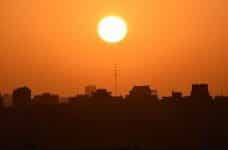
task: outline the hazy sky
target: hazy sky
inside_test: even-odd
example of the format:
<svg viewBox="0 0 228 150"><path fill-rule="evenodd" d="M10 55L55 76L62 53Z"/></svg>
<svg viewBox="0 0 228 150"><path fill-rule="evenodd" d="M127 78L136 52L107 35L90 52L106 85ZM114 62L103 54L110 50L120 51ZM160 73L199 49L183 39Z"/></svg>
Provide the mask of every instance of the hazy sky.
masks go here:
<svg viewBox="0 0 228 150"><path fill-rule="evenodd" d="M222 94L220 93L228 94L228 46L227 42L228 36L228 4L227 0L63 0L0 0L0 50L1 54L0 67L0 91L5 92L10 92L16 87L26 85L33 89L33 93L37 93L49 91L63 95L72 95L78 92L82 92L84 87L89 84L95 84L99 87L106 87L113 91L114 73L114 64L119 64L119 91L124 94L134 85L148 84L157 89L160 95L168 95L171 90L180 90L188 94L192 83L206 82L210 84L212 93ZM126 39L122 43L115 45L111 45L103 42L97 35L96 29L98 21L103 17L109 15L117 15L125 18L128 23L129 29L129 33Z"/></svg>

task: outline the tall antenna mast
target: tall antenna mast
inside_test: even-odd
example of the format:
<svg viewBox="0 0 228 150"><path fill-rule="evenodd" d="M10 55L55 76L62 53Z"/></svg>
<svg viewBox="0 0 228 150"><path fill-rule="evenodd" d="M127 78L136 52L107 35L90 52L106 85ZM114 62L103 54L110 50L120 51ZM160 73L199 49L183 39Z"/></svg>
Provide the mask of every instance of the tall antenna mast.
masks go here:
<svg viewBox="0 0 228 150"><path fill-rule="evenodd" d="M118 96L118 67L116 63L114 66L114 84L115 96Z"/></svg>

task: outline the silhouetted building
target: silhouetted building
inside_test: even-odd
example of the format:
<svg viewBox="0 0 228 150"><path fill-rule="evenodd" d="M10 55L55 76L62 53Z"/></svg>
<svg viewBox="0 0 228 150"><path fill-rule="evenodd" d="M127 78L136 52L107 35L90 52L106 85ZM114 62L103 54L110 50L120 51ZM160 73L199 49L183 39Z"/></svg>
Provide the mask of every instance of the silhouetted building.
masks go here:
<svg viewBox="0 0 228 150"><path fill-rule="evenodd" d="M111 92L109 92L105 89L98 89L91 95L94 97L111 97Z"/></svg>
<svg viewBox="0 0 228 150"><path fill-rule="evenodd" d="M130 101L143 102L143 101L156 102L157 104L158 100L157 91L155 90L150 90L152 89L148 86L135 86L131 89L133 90L130 90L129 95L127 95L126 99L129 100L130 103Z"/></svg>
<svg viewBox="0 0 228 150"><path fill-rule="evenodd" d="M194 84L192 85L191 98L194 102L195 103L209 103L212 98L211 97L209 93L208 84Z"/></svg>
<svg viewBox="0 0 228 150"><path fill-rule="evenodd" d="M46 93L42 93L44 94L34 96L33 100L33 104L59 104L59 96L54 94Z"/></svg>
<svg viewBox="0 0 228 150"><path fill-rule="evenodd" d="M13 92L12 98L13 102L13 105L16 106L22 106L27 105L31 103L31 91L30 89L26 87L22 87L22 88L15 89Z"/></svg>
<svg viewBox="0 0 228 150"><path fill-rule="evenodd" d="M208 84L193 84L192 86L191 97L196 98L210 97L209 91L208 88Z"/></svg>
<svg viewBox="0 0 228 150"><path fill-rule="evenodd" d="M130 96L143 97L152 96L155 91L151 90L149 86L135 86L131 89L133 90L130 90L130 95L129 93Z"/></svg>
<svg viewBox="0 0 228 150"><path fill-rule="evenodd" d="M94 85L89 85L85 87L85 94L89 96L93 96L92 95L96 90L96 86Z"/></svg>
<svg viewBox="0 0 228 150"><path fill-rule="evenodd" d="M111 92L110 92L105 89L98 89L92 94L91 101L97 103L95 102L102 103L107 103L111 102L112 99Z"/></svg>

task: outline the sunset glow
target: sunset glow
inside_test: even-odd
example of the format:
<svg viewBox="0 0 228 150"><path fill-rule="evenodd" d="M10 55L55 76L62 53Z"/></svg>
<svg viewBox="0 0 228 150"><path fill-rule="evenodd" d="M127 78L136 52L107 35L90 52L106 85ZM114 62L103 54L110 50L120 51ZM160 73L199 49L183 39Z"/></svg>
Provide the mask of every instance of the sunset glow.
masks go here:
<svg viewBox="0 0 228 150"><path fill-rule="evenodd" d="M0 150L22 149L26 150L51 149L77 150L84 149L120 149L129 150L133 149L154 150L158 149L162 150L171 149L180 150L191 149L195 150L208 149L228 149L228 118L228 63L228 0L63 0L0 0L0 141Z"/></svg>
<svg viewBox="0 0 228 150"><path fill-rule="evenodd" d="M227 0L204 0L200 1L192 0L177 0L173 1L167 0L146 0L142 1L122 0L68 0L64 1L54 0L4 0L0 2L0 46L1 58L0 63L1 71L0 94L11 93L14 88L26 85L32 89L35 94L45 91L53 92L65 96L79 94L84 92L84 86L92 84L98 87L105 87L110 91L114 91L114 64L118 64L118 89L121 94L127 94L130 88L134 85L141 85L148 84L157 89L160 95L165 96L170 95L170 90L176 90L183 91L184 94L189 94L189 84L202 82L209 84L213 95L219 93L228 95L228 80L227 76L228 72L228 46L227 41L228 37Z"/></svg>

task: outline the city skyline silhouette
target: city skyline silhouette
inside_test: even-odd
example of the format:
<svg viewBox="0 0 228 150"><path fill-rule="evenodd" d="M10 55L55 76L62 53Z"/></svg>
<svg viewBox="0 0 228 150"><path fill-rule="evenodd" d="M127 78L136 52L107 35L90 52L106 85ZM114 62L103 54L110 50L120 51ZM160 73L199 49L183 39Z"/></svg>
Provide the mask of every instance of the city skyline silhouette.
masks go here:
<svg viewBox="0 0 228 150"><path fill-rule="evenodd" d="M199 83L201 84L192 84L191 91L190 89L189 94L185 94L180 91L173 90L171 91L169 96L159 95L158 90L156 89L152 89L151 86L147 85L136 85L132 87L126 95L117 94L104 88L97 88L96 85L91 85L85 86L84 91L83 93L76 93L72 96L62 96L57 94L57 93L53 94L52 92L42 92L38 94L33 94L31 89L27 86L23 86L19 88L13 90L12 93L4 94L3 92L0 96L1 96L1 104L4 105L4 104L9 106L10 100L12 106L13 102L16 106L18 102L14 102L13 101L14 97L20 97L20 92L23 96L23 91L28 94L27 98L23 98L22 98L21 102L26 104L26 101L30 103L32 103L33 102L29 102L29 99L33 100L34 102L35 103L41 100L46 98L47 101L51 100L50 104L54 103L56 104L60 103L61 99L65 99L64 103L69 103L70 99L74 98L79 100L80 102L80 98L81 96L82 100L86 98L92 97L97 93L101 92L101 93L105 94L105 93L111 97L118 97L124 101L128 98L129 94L136 90L138 92L146 93L151 96L155 96L157 101L168 101L172 102L173 99L178 98L181 100L188 97L200 96L200 92L204 98L208 96L212 102L219 98L223 98L223 100L227 100L228 96L223 94L223 93L212 96L209 89L209 85L204 83ZM44 102L40 102L45 104L45 100ZM24 99L24 103L22 100ZM19 104L20 106L20 102L19 100ZM8 99L10 98L11 100Z"/></svg>
<svg viewBox="0 0 228 150"><path fill-rule="evenodd" d="M228 145L228 58L228 27L228 0L107 0L0 0L0 141L0 150L120 150L228 150Z"/></svg>
<svg viewBox="0 0 228 150"><path fill-rule="evenodd" d="M11 94L0 94L0 103L1 107L11 107L24 106L32 104L47 104L51 105L56 104L62 104L87 103L87 104L97 102L92 99L98 100L102 100L104 104L105 103L119 103L119 104L127 102L134 102L130 100L137 100L139 104L145 100L149 102L154 102L154 104L163 103L184 103L189 104L193 103L197 104L202 102L202 104L209 104L220 103L220 102L224 103L228 102L228 96L224 95L217 95L213 96L210 94L209 85L204 83L199 84L192 84L191 90L189 91L189 95L185 95L180 91L174 91L176 90L170 91L170 96L163 96L159 95L157 89L153 89L148 85L133 86L131 90L129 90L128 94L124 95L118 95L104 88L97 88L96 85L89 85L85 87L84 93L77 93L73 96L64 97L55 93L47 92L43 92L39 94L33 94L31 89L29 87L25 86L18 88L14 89Z"/></svg>
<svg viewBox="0 0 228 150"><path fill-rule="evenodd" d="M56 94L46 93L32 96L32 90L27 87L20 87L13 90L12 97L12 104L6 107L4 105L4 97L9 99L10 95L0 96L0 147L4 149L20 149L24 150L45 149L128 149L146 150L155 149L165 149L169 148L176 149L213 149L222 148L226 149L228 145L226 139L228 132L228 122L226 118L228 113L228 96L221 96L211 97L207 84L193 84L189 96L184 96L180 91L173 91L169 97L158 98L157 90L152 89L148 86L134 86L125 97L119 96L112 96L110 91L103 89L96 89L93 84L85 88L86 94L72 97L68 97L66 101L60 101L60 97Z"/></svg>

